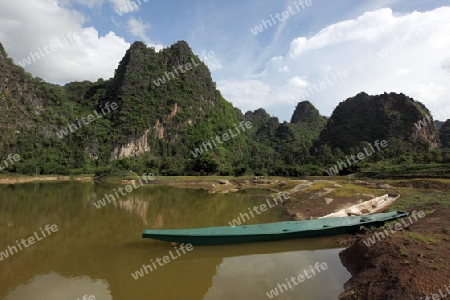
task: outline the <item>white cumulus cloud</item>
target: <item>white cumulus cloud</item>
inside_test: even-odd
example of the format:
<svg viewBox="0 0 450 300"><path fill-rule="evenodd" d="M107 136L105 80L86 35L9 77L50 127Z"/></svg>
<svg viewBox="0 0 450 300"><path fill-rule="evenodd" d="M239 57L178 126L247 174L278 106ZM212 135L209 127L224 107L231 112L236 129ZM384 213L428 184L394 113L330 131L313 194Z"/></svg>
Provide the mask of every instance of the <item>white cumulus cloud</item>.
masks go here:
<svg viewBox="0 0 450 300"><path fill-rule="evenodd" d="M325 88L311 95L309 99L323 114L330 115L335 106L341 101L362 91L372 94L378 94L386 92L402 92L425 104L431 110L446 106L449 101L450 88L448 84L450 69L448 49L450 49L450 7L441 7L430 11L396 14L388 7L365 13L354 19L342 21L325 27L309 37L299 36L291 41L289 49L282 58L278 56L268 60L263 71L257 74L242 74L242 80L221 80L218 85L227 99L238 105L242 103L245 110L263 107L276 110L283 105L293 105L292 100L310 88L307 84L319 84L327 79L334 84L327 84ZM349 77L333 80L341 70L348 70ZM232 85L235 81L238 85L237 91L244 89L243 93L237 93ZM445 118L450 118L448 112Z"/></svg>
<svg viewBox="0 0 450 300"><path fill-rule="evenodd" d="M139 38L144 41L144 43L148 46L154 47L156 51L162 50L163 46L164 45L158 44L156 44L152 41L151 40L146 33L146 30L151 28L151 24L143 22L141 19L137 19L133 17L130 17L128 21L127 28L130 33L134 36Z"/></svg>
<svg viewBox="0 0 450 300"><path fill-rule="evenodd" d="M64 83L76 80L90 80L95 81L99 78L109 78L114 75L114 71L130 44L113 32L100 36L95 28L83 26L85 19L81 13L66 6L60 5L53 1L45 0L36 0L32 1L0 1L0 39L9 55L18 63L27 60L32 64L24 64L27 71L48 81L58 83ZM74 35L80 38L69 38Z"/></svg>

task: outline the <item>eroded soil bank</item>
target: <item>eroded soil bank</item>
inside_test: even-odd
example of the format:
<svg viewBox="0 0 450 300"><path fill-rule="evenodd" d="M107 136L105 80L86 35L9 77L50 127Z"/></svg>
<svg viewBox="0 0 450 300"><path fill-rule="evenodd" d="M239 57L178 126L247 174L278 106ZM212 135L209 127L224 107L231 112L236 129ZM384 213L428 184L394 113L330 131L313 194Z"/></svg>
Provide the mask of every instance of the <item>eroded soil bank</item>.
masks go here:
<svg viewBox="0 0 450 300"><path fill-rule="evenodd" d="M449 219L450 208L438 209L415 222L405 229L391 233L384 239L379 230L377 237L372 230L350 237L345 241L339 243L348 243L349 247L340 253L341 261L353 276L345 285L345 291L339 299L442 299L441 294L445 296L449 294L446 289L450 290L450 223ZM377 242L369 245L369 239ZM410 223L407 217L405 222Z"/></svg>
<svg viewBox="0 0 450 300"><path fill-rule="evenodd" d="M410 212L417 211L424 211L427 215L423 218L416 221L413 217L411 222L408 217L404 221L411 225L394 232L389 230L383 233L390 233L383 238L382 232L395 222L390 222L383 228L375 230L368 230L337 241L340 245L348 248L340 253L341 261L353 276L345 285L345 292L341 294L340 299L448 299L450 295L450 191L448 180L416 180L408 181L391 181L390 185L399 187L402 197L392 209L402 209ZM375 244L369 242L370 238Z"/></svg>

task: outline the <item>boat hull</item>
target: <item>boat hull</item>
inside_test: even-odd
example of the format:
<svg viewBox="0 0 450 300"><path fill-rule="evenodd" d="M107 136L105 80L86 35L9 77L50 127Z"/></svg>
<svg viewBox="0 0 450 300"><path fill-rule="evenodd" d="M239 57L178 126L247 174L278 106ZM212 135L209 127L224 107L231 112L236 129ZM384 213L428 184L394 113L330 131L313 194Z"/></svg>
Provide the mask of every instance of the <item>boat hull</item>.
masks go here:
<svg viewBox="0 0 450 300"><path fill-rule="evenodd" d="M394 204L396 200L401 196L399 195L392 196L388 194L382 196L374 198L358 204L345 208L333 213L324 216L319 218L340 217L349 216L353 215L360 216L371 214L381 213Z"/></svg>
<svg viewBox="0 0 450 300"><path fill-rule="evenodd" d="M144 230L141 238L149 238L163 241L196 245L213 245L260 242L302 238L307 238L350 233L357 231L363 226L368 227L378 227L384 224L384 222L408 216L409 213L401 211L393 211L395 212L384 213L367 216L359 216L327 218L312 220L280 222L274 223L239 226L226 226L188 229L156 230Z"/></svg>

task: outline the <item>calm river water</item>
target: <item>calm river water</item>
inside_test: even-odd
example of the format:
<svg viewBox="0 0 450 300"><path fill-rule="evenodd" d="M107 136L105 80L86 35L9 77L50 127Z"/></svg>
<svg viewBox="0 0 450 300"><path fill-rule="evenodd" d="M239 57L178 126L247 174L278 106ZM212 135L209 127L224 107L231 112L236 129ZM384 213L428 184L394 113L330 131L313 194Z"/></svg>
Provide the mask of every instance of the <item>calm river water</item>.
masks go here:
<svg viewBox="0 0 450 300"><path fill-rule="evenodd" d="M154 299L184 299L188 300L205 299L229 300L238 299L270 299L267 293L276 288L284 288L278 296L270 295L275 299L336 299L350 275L341 264L333 238L302 239L277 242L216 246L194 246L193 250L179 256L136 280L130 275L149 263L176 251L169 243L141 239L142 229L202 227L207 226L225 226L242 212L247 212L249 207L265 202L266 194L262 191L237 194L212 195L200 190L150 185L141 187L98 210L93 204L121 185L84 182L60 182L56 183L33 183L14 185L0 185L0 299L15 300L64 300L91 299L103 300ZM245 224L281 221L287 220L279 208L271 208L252 219ZM318 262L326 263L328 268L313 276L309 268ZM305 274L305 269L311 278L305 278L305 282L294 284L290 277Z"/></svg>

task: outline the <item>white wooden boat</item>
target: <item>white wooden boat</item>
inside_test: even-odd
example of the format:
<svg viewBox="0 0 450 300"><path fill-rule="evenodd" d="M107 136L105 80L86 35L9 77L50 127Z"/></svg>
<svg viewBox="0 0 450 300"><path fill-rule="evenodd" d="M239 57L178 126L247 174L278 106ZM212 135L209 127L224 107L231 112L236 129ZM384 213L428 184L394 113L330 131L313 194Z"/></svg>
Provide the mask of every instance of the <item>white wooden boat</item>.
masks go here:
<svg viewBox="0 0 450 300"><path fill-rule="evenodd" d="M345 208L333 213L332 213L319 218L335 217L358 216L370 214L381 213L394 203L401 195L385 194L385 195L378 197L372 199L349 207Z"/></svg>

